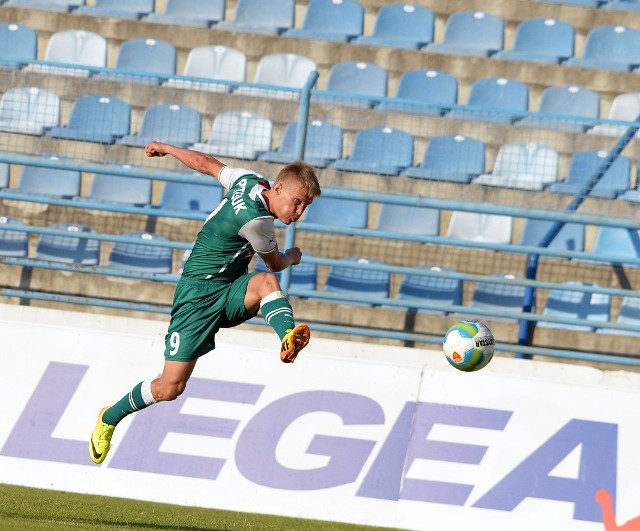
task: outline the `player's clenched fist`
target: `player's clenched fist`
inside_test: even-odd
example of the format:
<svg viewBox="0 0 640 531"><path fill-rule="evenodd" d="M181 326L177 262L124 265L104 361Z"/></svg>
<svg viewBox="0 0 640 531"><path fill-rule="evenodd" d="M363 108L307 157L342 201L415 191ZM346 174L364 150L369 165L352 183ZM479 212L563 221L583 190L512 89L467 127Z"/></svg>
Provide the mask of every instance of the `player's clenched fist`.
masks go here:
<svg viewBox="0 0 640 531"><path fill-rule="evenodd" d="M145 152L148 157L162 157L168 154L167 153L164 148L166 145L160 142L154 141L145 146Z"/></svg>

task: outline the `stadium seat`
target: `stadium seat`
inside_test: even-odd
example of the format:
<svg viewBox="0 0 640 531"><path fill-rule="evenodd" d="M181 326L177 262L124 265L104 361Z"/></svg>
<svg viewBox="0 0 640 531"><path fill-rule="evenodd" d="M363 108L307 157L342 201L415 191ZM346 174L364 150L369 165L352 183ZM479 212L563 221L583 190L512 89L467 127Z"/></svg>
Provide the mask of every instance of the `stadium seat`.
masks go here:
<svg viewBox="0 0 640 531"><path fill-rule="evenodd" d="M522 21L516 29L513 48L509 50L498 51L494 57L504 59L540 63L559 64L574 56L575 47L575 27L568 23L551 18L530 18Z"/></svg>
<svg viewBox="0 0 640 531"><path fill-rule="evenodd" d="M449 238L470 241L504 244L510 244L512 237L512 218L509 216L477 213L473 212L454 211L451 216L446 236Z"/></svg>
<svg viewBox="0 0 640 531"><path fill-rule="evenodd" d="M432 138L427 145L423 159L418 166L408 168L402 172L402 175L415 178L465 183L469 183L472 179L485 172L486 146L478 140L461 135L446 135Z"/></svg>
<svg viewBox="0 0 640 531"><path fill-rule="evenodd" d="M85 4L85 0L8 0L5 5L17 7L61 12L69 12Z"/></svg>
<svg viewBox="0 0 640 531"><path fill-rule="evenodd" d="M460 11L450 15L445 24L444 34L442 42L428 44L425 50L460 55L471 55L488 57L503 49L504 43L504 20L498 16L483 12Z"/></svg>
<svg viewBox="0 0 640 531"><path fill-rule="evenodd" d="M384 127L386 128L371 128L358 131L356 135L352 152L350 157L336 160L331 166L339 171L360 172L392 176L396 176L404 169L413 164L414 147L413 138L410 134L400 130Z"/></svg>
<svg viewBox="0 0 640 531"><path fill-rule="evenodd" d="M145 110L139 132L133 135L127 135L117 140L118 144L141 147L154 140L165 142L182 147L186 147L200 141L201 135L201 116L199 112L191 108L173 104L161 104L150 106Z"/></svg>
<svg viewBox="0 0 640 531"><path fill-rule="evenodd" d="M594 331L596 327L609 321L610 315L610 295L572 289L572 287L587 287L593 284L572 281L562 283L560 288L550 289L543 312L544 316L579 319L585 319L593 322L593 325L580 325L554 322L538 321L538 327L562 328L568 330Z"/></svg>
<svg viewBox="0 0 640 531"><path fill-rule="evenodd" d="M212 180L212 185L192 183L184 183L172 181L167 181L164 186L159 203L157 207L163 209L185 211L197 211L209 213L213 211L218 205L222 199L224 193L223 189L217 182Z"/></svg>
<svg viewBox="0 0 640 531"><path fill-rule="evenodd" d="M636 330L628 330L612 329L604 327L596 329L596 333L603 334L625 335L637 337L640 336L640 297L632 296L625 296L622 301L616 320L616 323L636 326Z"/></svg>
<svg viewBox="0 0 640 531"><path fill-rule="evenodd" d="M550 249L583 252L585 247L585 225L580 223L565 223L562 227L559 232L550 243L547 248ZM542 240L554 224L554 221L528 218L525 223L519 245L538 246Z"/></svg>
<svg viewBox="0 0 640 531"><path fill-rule="evenodd" d="M102 68L106 67L107 55L107 42L103 36L86 30L69 30L57 32L51 35L45 52L44 61L68 64L68 66L51 65L39 63L33 63L28 66L27 70L39 72L45 74L53 74L72 75L78 77L89 77L90 69L81 67L97 67Z"/></svg>
<svg viewBox="0 0 640 531"><path fill-rule="evenodd" d="M291 53L277 53L264 56L260 60L257 67L254 83L258 84L299 89L304 86L311 72L316 70L316 63L311 59L305 56ZM300 93L275 89L268 89L261 87L242 86L236 90L236 94L245 94L256 96L276 97L284 99L298 99Z"/></svg>
<svg viewBox="0 0 640 531"><path fill-rule="evenodd" d="M598 232L593 249L590 254L594 260L599 260L599 256L615 256L618 260L608 262L608 263L619 264L628 267L640 267L640 264L626 263L624 259L636 259L640 258L640 231L631 229L616 227L600 226Z"/></svg>
<svg viewBox="0 0 640 531"><path fill-rule="evenodd" d="M146 206L151 203L152 193L152 179L138 178L125 176L99 173L96 173L93 178L87 199L94 201L116 203L139 206Z"/></svg>
<svg viewBox="0 0 640 531"><path fill-rule="evenodd" d="M544 0L544 4L545 3L562 4L567 5L571 5L580 7L597 8L602 4L602 0ZM536 1L542 2L543 0L533 0Z"/></svg>
<svg viewBox="0 0 640 531"><path fill-rule="evenodd" d="M343 258L345 264L335 265L330 267L324 290L331 293L341 294L345 296L345 300L352 304L368 304L364 302L355 302L351 300L352 295L358 296L376 298L388 298L390 287L390 274L386 271L367 269L368 265L379 265L382 263L372 259L356 257ZM350 262L357 263L360 267L354 267L346 264Z"/></svg>
<svg viewBox="0 0 640 531"><path fill-rule="evenodd" d="M49 128L60 125L60 100L58 96L36 87L21 87L5 91L0 101L0 130L33 135L42 135Z"/></svg>
<svg viewBox="0 0 640 531"><path fill-rule="evenodd" d="M75 236L71 236L81 233L96 233L92 228L81 225L65 223L50 225L50 229L65 231L70 235L68 236L46 234L42 234L38 242L34 258L41 260L51 261L82 265L97 265L99 262L100 250L100 241L96 239L82 238Z"/></svg>
<svg viewBox="0 0 640 531"><path fill-rule="evenodd" d="M235 17L233 21L222 21L213 27L215 29L223 29L233 31L249 32L253 33L280 34L286 30L294 27L295 13L295 0L279 0L272 2L264 2L264 0L237 0L235 12Z"/></svg>
<svg viewBox="0 0 640 531"><path fill-rule="evenodd" d="M8 188L10 184L10 168L9 164L4 162L0 162L0 189L4 188Z"/></svg>
<svg viewBox="0 0 640 531"><path fill-rule="evenodd" d="M358 96L370 96L376 98L387 97L387 91L388 75L386 70L376 65L371 63L352 61L348 61L334 64L330 70L327 82L326 91ZM371 106L373 102L363 99L360 100L362 106ZM357 106L358 102L354 100L349 101L349 106ZM337 103L333 98L330 103Z"/></svg>
<svg viewBox="0 0 640 531"><path fill-rule="evenodd" d="M115 242L109 256L108 267L114 269L146 273L170 273L172 266L172 250L170 247L149 245L140 243L133 243ZM132 232L121 235L123 236L147 242L153 241L160 242L169 242L166 238L156 234L147 232Z"/></svg>
<svg viewBox="0 0 640 531"><path fill-rule="evenodd" d="M28 254L28 233L26 232L14 230L7 230L4 228L8 225L23 225L23 223L15 218L4 216L0 216L0 256L11 257L26 257Z"/></svg>
<svg viewBox="0 0 640 531"><path fill-rule="evenodd" d="M600 97L598 93L587 88L573 85L555 86L548 87L543 91L540 101L538 112L547 115L561 115L557 117L529 115L517 122L517 126L557 130L570 133L582 133L587 129L593 126L593 121L581 120L587 118L598 120L600 112ZM579 118L574 121L569 117Z"/></svg>
<svg viewBox="0 0 640 531"><path fill-rule="evenodd" d="M81 6L75 12L86 15L118 18L136 20L155 11L155 0L94 0L94 4Z"/></svg>
<svg viewBox="0 0 640 531"><path fill-rule="evenodd" d="M97 77L104 77L114 80L144 82L157 84L161 81L158 77L148 76L144 74L158 74L164 76L173 76L176 72L177 49L174 45L163 40L150 38L135 38L124 41L120 46L114 68L108 71L99 73Z"/></svg>
<svg viewBox="0 0 640 531"><path fill-rule="evenodd" d="M383 203L380 208L375 226L377 230L397 233L427 236L435 236L439 235L440 213L438 209L417 206Z"/></svg>
<svg viewBox="0 0 640 531"><path fill-rule="evenodd" d="M529 98L529 88L527 84L510 79L499 77L481 78L472 83L465 108L453 109L447 116L451 118L466 120L474 120L508 124L522 117L524 113L528 112Z"/></svg>
<svg viewBox="0 0 640 531"><path fill-rule="evenodd" d="M408 4L393 4L381 7L378 11L372 35L356 37L352 42L358 44L419 50L434 40L434 16L432 11L420 6Z"/></svg>
<svg viewBox="0 0 640 531"><path fill-rule="evenodd" d="M12 23L0 23L0 66L7 68L16 68L37 59L38 39L36 31L28 26Z"/></svg>
<svg viewBox="0 0 640 531"><path fill-rule="evenodd" d="M456 78L446 73L430 69L406 71L400 78L396 95L397 100L411 100L410 102L400 101L385 101L377 107L381 109L422 114L441 115L449 111L451 107L457 105L458 89L458 82Z"/></svg>
<svg viewBox="0 0 640 531"><path fill-rule="evenodd" d="M325 40L337 42L348 42L362 34L364 27L364 8L360 3L354 0L310 0L301 28L292 28L285 31L284 35L290 37Z"/></svg>
<svg viewBox="0 0 640 531"><path fill-rule="evenodd" d="M568 172L564 180L548 187L548 191L564 194L577 194L601 166L608 155L608 151L594 151L576 152L571 159ZM619 194L629 189L630 181L631 163L627 157L619 155L606 172L588 193L589 197L596 197L613 199Z"/></svg>
<svg viewBox="0 0 640 531"><path fill-rule="evenodd" d="M149 13L143 20L156 23L163 23L167 24L192 26L209 27L223 20L225 16L226 0L167 0L164 12L158 13Z"/></svg>
<svg viewBox="0 0 640 531"><path fill-rule="evenodd" d="M559 158L556 150L533 143L513 143L503 145L498 152L493 170L490 174L483 174L472 181L478 184L528 190L542 190L546 186L557 181L558 177Z"/></svg>
<svg viewBox="0 0 640 531"><path fill-rule="evenodd" d="M129 104L121 100L104 96L86 96L80 98L74 103L67 126L61 127L55 127L47 131L46 135L56 138L110 144L114 143L117 138L129 134L130 130L130 116L131 112Z"/></svg>
<svg viewBox="0 0 640 531"><path fill-rule="evenodd" d="M81 175L80 171L55 168L32 166L27 165L22 168L16 188L11 191L18 193L24 194L45 195L55 197L71 198L80 195L81 187ZM56 157L49 157L53 161L60 160Z"/></svg>
<svg viewBox="0 0 640 531"><path fill-rule="evenodd" d="M624 26L611 26L593 27L587 35L582 56L568 59L567 64L574 66L607 70L630 71L640 65L640 30Z"/></svg>
<svg viewBox="0 0 640 531"><path fill-rule="evenodd" d="M213 123L208 141L194 144L192 149L222 157L230 157L242 159L255 160L260 153L271 150L273 124L270 119L247 112L228 112L217 115Z"/></svg>
<svg viewBox="0 0 640 531"><path fill-rule="evenodd" d="M290 288L314 291L317 291L317 266L315 264L304 261L292 267L291 266ZM255 272L271 272L259 255L255 262ZM281 272L274 272L279 282L281 277Z"/></svg>
<svg viewBox="0 0 640 531"><path fill-rule="evenodd" d="M368 201L328 197L320 197L315 199L311 205L307 208L306 213L303 219L304 223L310 223L336 227L361 228L366 228L368 223Z"/></svg>
<svg viewBox="0 0 640 531"><path fill-rule="evenodd" d="M456 278L448 278L444 275L431 276L416 274L403 274L396 299L408 302L427 303L445 306L458 306L462 305L463 299L463 280ZM417 312L422 314L443 315L450 313L448 310L417 308ZM443 273L452 272L452 270L435 266L423 266L419 269L424 269L436 273Z"/></svg>
<svg viewBox="0 0 640 531"><path fill-rule="evenodd" d="M473 292L470 307L484 310L488 315L497 310L519 312L522 310L525 291L525 286L517 284L499 283L489 280L485 282L478 282ZM493 277L509 280L515 280L518 278L512 274L497 274ZM516 320L508 317L499 317L491 316L492 320L496 321L511 322Z"/></svg>
<svg viewBox="0 0 640 531"><path fill-rule="evenodd" d="M608 9L622 11L640 11L640 3L636 0L611 0L602 4L600 7L604 9Z"/></svg>
<svg viewBox="0 0 640 531"><path fill-rule="evenodd" d="M613 100L608 116L608 120L612 120L628 122L633 122L640 117L640 92L618 94ZM588 130L586 134L592 134L621 137L629 126L625 124L600 123ZM637 132L636 135L640 136Z"/></svg>
<svg viewBox="0 0 640 531"><path fill-rule="evenodd" d="M342 157L343 141L343 132L341 128L335 125L318 120L312 120L307 123L307 129L303 159L310 164L318 168L324 168L333 161ZM281 143L278 149L274 151L268 151L261 155L258 159L278 163L290 163L296 159L295 154L298 122L290 122L287 126Z"/></svg>
<svg viewBox="0 0 640 531"><path fill-rule="evenodd" d="M244 53L234 48L220 45L213 45L209 46L201 46L191 49L188 55L182 76L202 78L202 81L177 78L171 78L164 85L173 87L216 92L229 92L235 85L212 82L219 80L229 82L239 82L244 83L246 79L247 59Z"/></svg>

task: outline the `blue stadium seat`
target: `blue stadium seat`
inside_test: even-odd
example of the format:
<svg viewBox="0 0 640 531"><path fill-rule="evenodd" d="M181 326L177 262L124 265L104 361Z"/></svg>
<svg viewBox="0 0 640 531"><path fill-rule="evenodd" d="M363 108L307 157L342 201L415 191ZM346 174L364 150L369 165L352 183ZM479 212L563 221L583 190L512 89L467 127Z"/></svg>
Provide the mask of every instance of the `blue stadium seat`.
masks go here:
<svg viewBox="0 0 640 531"><path fill-rule="evenodd" d="M640 31L631 27L610 25L592 28L587 35L585 43L583 56L571 58L567 61L568 65L590 68L623 71L630 71L640 65Z"/></svg>
<svg viewBox="0 0 640 531"><path fill-rule="evenodd" d="M387 203L383 203L379 211L375 227L378 230L398 233L428 236L439 235L440 213L438 209L416 206L403 205Z"/></svg>
<svg viewBox="0 0 640 531"><path fill-rule="evenodd" d="M606 294L575 290L570 288L580 286L592 286L592 284L571 281L562 283L560 288L550 289L543 312L544 316L580 319L586 319L594 323L590 325L580 325L539 321L538 327L562 328L568 330L594 331L596 327L609 321L610 315L610 296Z"/></svg>
<svg viewBox="0 0 640 531"><path fill-rule="evenodd" d="M634 122L640 114L640 92L620 94L613 99L608 116L608 120L613 120L627 122ZM626 130L629 126L628 124L599 123L587 131L587 134L593 134L619 137L623 135ZM637 132L635 136L640 136Z"/></svg>
<svg viewBox="0 0 640 531"><path fill-rule="evenodd" d="M73 106L67 127L54 127L45 134L50 137L108 144L113 144L117 138L130 134L130 105L121 100L105 96L87 96L77 99Z"/></svg>
<svg viewBox="0 0 640 531"><path fill-rule="evenodd" d="M218 205L222 199L224 192L222 187L214 180L211 185L192 183L183 183L172 181L167 181L164 186L158 207L164 209L186 211L197 211L209 213L213 211Z"/></svg>
<svg viewBox="0 0 640 531"><path fill-rule="evenodd" d="M0 256L19 257L26 257L28 254L28 233L21 231L3 229L8 225L23 225L23 223L15 218L4 216L0 216Z"/></svg>
<svg viewBox="0 0 640 531"><path fill-rule="evenodd" d="M386 127L384 128L372 128L360 130L356 135L352 152L350 157L336 160L331 166L337 170L342 171L371 173L392 176L396 176L404 169L413 164L414 149L413 136L403 131Z"/></svg>
<svg viewBox="0 0 640 531"><path fill-rule="evenodd" d="M603 2L603 0L533 0L541 2L557 4L570 5L581 7L596 8L600 6Z"/></svg>
<svg viewBox="0 0 640 531"><path fill-rule="evenodd" d="M220 21L214 28L236 31L243 31L255 33L280 34L294 26L295 14L295 0L277 0L269 2L264 2L264 0L237 0L235 12L235 16L233 21Z"/></svg>
<svg viewBox="0 0 640 531"><path fill-rule="evenodd" d="M311 0L307 8L303 23L301 28L292 28L285 31L284 36L324 40L338 42L348 42L362 34L364 27L364 8L360 3L354 0Z"/></svg>
<svg viewBox="0 0 640 531"><path fill-rule="evenodd" d="M0 189L4 188L8 188L10 184L10 168L9 164L4 162L0 162Z"/></svg>
<svg viewBox="0 0 640 531"><path fill-rule="evenodd" d="M503 49L504 43L504 20L497 16L484 12L461 11L452 14L447 18L442 42L427 45L426 50L442 53L483 56L488 57Z"/></svg>
<svg viewBox="0 0 640 531"><path fill-rule="evenodd" d="M591 177L602 164L609 152L596 150L575 153L571 160L568 172L563 182L555 183L548 187L548 191L565 194L576 194ZM616 195L629 189L630 181L631 163L627 157L620 154L606 172L588 193L589 197L596 197L614 199Z"/></svg>
<svg viewBox="0 0 640 531"><path fill-rule="evenodd" d="M455 278L448 278L444 275L440 276L431 276L416 274L405 274L402 278L396 299L408 302L428 303L446 306L457 306L462 305L463 297L463 280ZM428 309L423 309L417 308L418 313L437 315L445 315L450 312L446 310ZM428 270L439 273L451 272L452 270L435 266L422 266L421 269Z"/></svg>
<svg viewBox="0 0 640 531"><path fill-rule="evenodd" d="M517 27L512 50L501 50L494 54L496 58L529 62L558 64L572 57L575 51L575 27L568 23L551 18L530 18L522 21Z"/></svg>
<svg viewBox="0 0 640 531"><path fill-rule="evenodd" d="M257 68L254 83L269 86L301 89L308 79L311 72L315 71L317 67L315 61L306 56L290 53L277 53L264 56L260 59ZM242 86L236 90L236 94L248 94L254 96L264 96L298 100L299 92L284 91L260 87Z"/></svg>
<svg viewBox="0 0 640 531"><path fill-rule="evenodd" d="M609 329L605 327L595 329L597 334L598 333L633 336L636 337L640 336L640 297L632 296L625 296L622 301L616 320L616 323L631 325L634 325L638 331L632 330Z"/></svg>
<svg viewBox="0 0 640 531"><path fill-rule="evenodd" d="M81 6L75 11L80 14L136 20L155 11L155 0L95 0L93 5Z"/></svg>
<svg viewBox="0 0 640 531"><path fill-rule="evenodd" d="M387 97L387 90L388 76L387 71L383 68L371 63L352 61L348 61L334 64L331 69L328 77L326 90L345 94L363 96L371 96L375 98L383 97ZM357 105L356 101L350 101L349 105ZM363 105L371 105L371 102L363 101Z"/></svg>
<svg viewBox="0 0 640 531"><path fill-rule="evenodd" d="M343 137L343 132L341 128L330 123L317 120L308 121L304 154L303 159L310 164L318 168L323 168L338 158L342 157ZM258 159L278 163L288 163L294 161L297 135L297 122L290 122L287 126L281 143L278 149L274 151L266 151Z"/></svg>
<svg viewBox="0 0 640 531"><path fill-rule="evenodd" d="M81 171L32 166L23 166L18 180L17 187L13 190L17 193L41 195L45 195L55 197L60 197L71 198L79 195L81 190ZM59 159L56 157L49 157L54 161Z"/></svg>
<svg viewBox="0 0 640 531"><path fill-rule="evenodd" d="M94 67L105 68L107 60L107 41L102 35L85 30L62 30L51 35L45 52L44 61L60 63L65 63L69 67L39 63L33 63L28 66L27 70L39 72L45 74L57 74L70 75L78 77L87 77L91 74L89 68Z"/></svg>
<svg viewBox="0 0 640 531"><path fill-rule="evenodd" d="M38 242L34 258L42 260L59 262L82 265L97 265L99 262L100 250L100 241L96 239L80 238L76 236L71 236L80 233L96 233L92 228L81 225L65 223L51 225L49 228L67 232L69 236L42 234Z"/></svg>
<svg viewBox="0 0 640 531"><path fill-rule="evenodd" d="M172 266L172 250L170 247L133 243L116 242L113 246L109 256L108 267L115 269L146 273L170 273ZM162 242L168 241L167 239L157 234L146 232L134 232L121 235L147 242L151 241Z"/></svg>
<svg viewBox="0 0 640 531"><path fill-rule="evenodd" d="M522 310L525 286L516 284L496 283L489 280L485 282L478 282L473 292L470 307L485 310L489 315L492 311L499 310L504 310L518 312ZM517 277L511 274L498 274L493 276L498 278L516 281ZM498 321L511 322L516 320L508 317L496 317L492 316L491 320Z"/></svg>
<svg viewBox="0 0 640 531"><path fill-rule="evenodd" d="M209 27L223 20L225 16L226 0L167 0L165 10L161 13L149 13L143 20L151 22L178 25Z"/></svg>
<svg viewBox="0 0 640 531"><path fill-rule="evenodd" d="M273 127L272 121L267 118L247 112L229 112L218 114L214 120L208 140L194 144L191 148L199 151L221 157L225 156L242 159L255 160L261 153L271 150Z"/></svg>
<svg viewBox="0 0 640 531"><path fill-rule="evenodd" d="M377 107L381 109L423 114L442 115L449 111L451 107L457 104L458 90L458 82L456 78L446 73L430 69L406 71L400 78L396 95L396 99L407 100L412 102L398 101L385 101Z"/></svg>
<svg viewBox="0 0 640 531"><path fill-rule="evenodd" d="M454 211L451 216L446 236L449 238L462 240L503 244L510 244L512 237L512 220L511 216L478 213L472 212Z"/></svg>
<svg viewBox="0 0 640 531"><path fill-rule="evenodd" d="M87 199L94 201L117 203L139 206L145 206L151 204L152 192L152 179L138 178L110 174L96 173L93 179Z"/></svg>
<svg viewBox="0 0 640 531"><path fill-rule="evenodd" d="M28 26L12 23L0 23L0 66L6 68L16 68L24 64L37 59L38 40L36 31Z"/></svg>
<svg viewBox="0 0 640 531"><path fill-rule="evenodd" d="M428 143L422 162L417 166L408 168L401 173L403 175L415 178L467 183L485 171L486 146L479 140L461 135L446 135L432 138Z"/></svg>
<svg viewBox="0 0 640 531"><path fill-rule="evenodd" d="M199 112L193 109L174 104L161 104L150 106L145 110L139 132L133 135L127 135L117 140L118 144L142 147L154 140L165 142L182 147L186 147L200 141L201 135L201 116Z"/></svg>
<svg viewBox="0 0 640 531"><path fill-rule="evenodd" d="M214 80L221 80L231 82L240 82L244 83L246 79L247 59L244 53L234 48L220 45L213 45L209 46L201 46L191 49L188 55L182 76L198 78L203 78L203 81L177 78L171 78L165 84L173 87L216 92L229 92L234 85L230 84L213 83Z"/></svg>
<svg viewBox="0 0 640 531"><path fill-rule="evenodd" d="M351 295L376 298L388 298L390 289L390 274L386 271L373 270L365 268L369 265L379 265L382 263L372 259L357 257L344 258L344 264L331 266L327 278L324 291L344 295L346 300L353 304L358 304L350 300ZM365 267L354 267L345 264L351 262ZM368 304L362 302L359 304Z"/></svg>
<svg viewBox="0 0 640 531"><path fill-rule="evenodd" d="M68 12L79 7L80 6L85 4L85 0L8 0L5 5L24 8L36 9L60 12Z"/></svg>
<svg viewBox="0 0 640 531"><path fill-rule="evenodd" d="M314 291L317 289L317 268L315 264L304 261L291 268L290 288ZM271 272L262 259L258 256L255 262L255 272ZM273 274L275 274L279 281L281 277L280 271Z"/></svg>
<svg viewBox="0 0 640 531"><path fill-rule="evenodd" d="M562 227L559 232L546 248L565 251L576 251L580 252L584 251L585 245L585 225L580 223L565 223ZM534 246L538 246L549 230L554 225L554 221L529 218L525 223L520 242L520 245Z"/></svg>
<svg viewBox="0 0 640 531"><path fill-rule="evenodd" d="M60 101L59 96L36 87L19 87L21 88L10 89L5 92L0 100L0 130L35 135L42 135L49 128L60 125Z"/></svg>
<svg viewBox="0 0 640 531"><path fill-rule="evenodd" d="M499 77L477 79L471 86L466 107L452 110L447 116L451 118L466 120L475 120L508 124L522 117L522 114L528 112L529 98L529 88L527 84L515 80Z"/></svg>
<svg viewBox="0 0 640 531"><path fill-rule="evenodd" d="M132 72L143 74L157 74L165 76L170 76L176 73L177 50L174 45L164 40L149 38L132 38L124 41L120 46L116 60L115 67L107 72L102 72L97 76L122 81L132 80ZM159 83L160 79L156 77L143 77L135 75L135 82Z"/></svg>
<svg viewBox="0 0 640 531"><path fill-rule="evenodd" d="M517 126L551 129L572 133L582 133L594 124L589 121L574 121L567 117L599 119L600 109L600 97L598 93L587 88L573 85L555 85L547 88L543 91L540 101L538 113L562 115L562 117L555 118L546 116L528 116L517 122Z"/></svg>
<svg viewBox="0 0 640 531"><path fill-rule="evenodd" d="M321 197L315 199L311 205L307 208L305 217L302 219L306 223L311 223L337 227L362 228L366 228L368 223L368 201L326 197Z"/></svg>
<svg viewBox="0 0 640 531"><path fill-rule="evenodd" d="M627 267L640 267L639 264L624 263L624 259L636 259L640 258L640 231L631 229L616 227L600 226L593 249L590 254L596 261L599 256L614 256L619 259L612 263L619 263Z"/></svg>
<svg viewBox="0 0 640 531"><path fill-rule="evenodd" d="M472 182L479 184L529 190L542 190L548 185L556 182L558 177L559 157L557 151L551 148L530 142L525 144L521 143L511 143L503 145L499 150L491 173L481 175Z"/></svg>
<svg viewBox="0 0 640 531"><path fill-rule="evenodd" d="M599 7L606 9L635 12L640 11L640 3L636 0L611 0L606 2Z"/></svg>
<svg viewBox="0 0 640 531"><path fill-rule="evenodd" d="M381 7L378 11L372 35L358 37L352 42L359 44L418 50L434 41L434 16L432 11L421 6L406 4L393 4Z"/></svg>

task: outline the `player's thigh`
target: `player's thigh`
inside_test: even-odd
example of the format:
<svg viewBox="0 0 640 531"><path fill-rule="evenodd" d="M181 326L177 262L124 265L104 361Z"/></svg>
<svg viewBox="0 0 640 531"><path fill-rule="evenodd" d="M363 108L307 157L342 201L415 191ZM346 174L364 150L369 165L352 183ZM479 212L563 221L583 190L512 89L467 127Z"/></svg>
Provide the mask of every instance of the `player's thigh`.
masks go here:
<svg viewBox="0 0 640 531"><path fill-rule="evenodd" d="M197 360L187 361L181 361L165 360L163 371L160 378L164 384L178 386L185 385L194 370Z"/></svg>

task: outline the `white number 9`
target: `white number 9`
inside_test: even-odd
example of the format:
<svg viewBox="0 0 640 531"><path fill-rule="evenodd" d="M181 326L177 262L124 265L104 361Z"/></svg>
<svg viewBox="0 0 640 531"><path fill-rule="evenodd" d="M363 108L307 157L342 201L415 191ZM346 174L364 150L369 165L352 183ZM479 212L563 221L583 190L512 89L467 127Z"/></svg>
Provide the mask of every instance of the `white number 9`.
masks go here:
<svg viewBox="0 0 640 531"><path fill-rule="evenodd" d="M180 342L180 336L178 332L172 332L172 333L169 339L169 345L171 348L169 352L170 355L173 356L177 354L179 348Z"/></svg>

